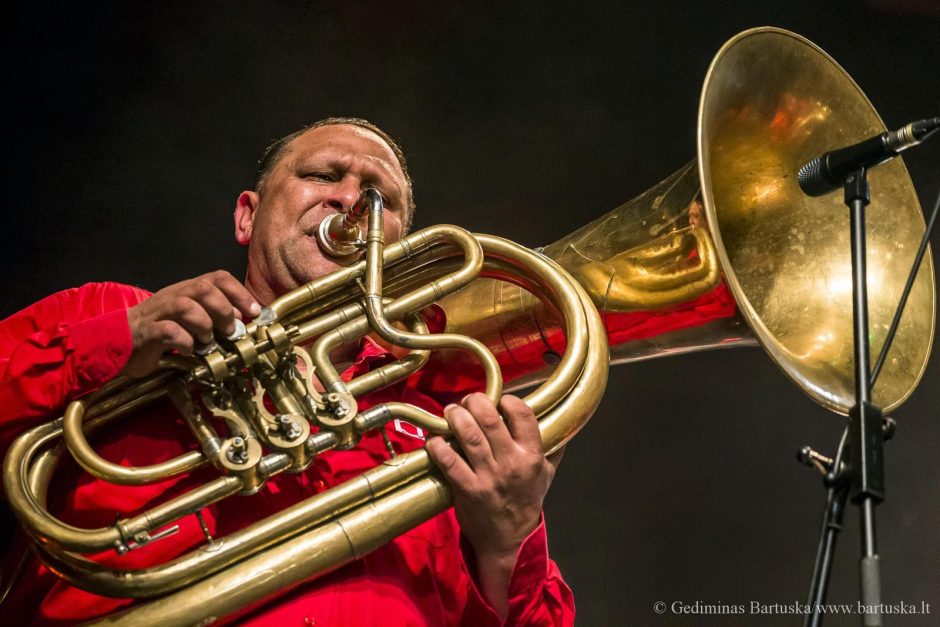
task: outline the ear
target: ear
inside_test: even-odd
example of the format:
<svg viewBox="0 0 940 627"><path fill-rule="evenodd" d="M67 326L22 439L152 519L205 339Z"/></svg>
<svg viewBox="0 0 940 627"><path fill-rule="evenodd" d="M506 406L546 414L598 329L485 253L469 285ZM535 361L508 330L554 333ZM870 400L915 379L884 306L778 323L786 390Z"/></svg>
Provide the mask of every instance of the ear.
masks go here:
<svg viewBox="0 0 940 627"><path fill-rule="evenodd" d="M254 219L260 202L260 197L257 192L251 191L244 191L239 195L234 212L235 230L235 236L238 243L243 246L247 246L250 242L251 238Z"/></svg>

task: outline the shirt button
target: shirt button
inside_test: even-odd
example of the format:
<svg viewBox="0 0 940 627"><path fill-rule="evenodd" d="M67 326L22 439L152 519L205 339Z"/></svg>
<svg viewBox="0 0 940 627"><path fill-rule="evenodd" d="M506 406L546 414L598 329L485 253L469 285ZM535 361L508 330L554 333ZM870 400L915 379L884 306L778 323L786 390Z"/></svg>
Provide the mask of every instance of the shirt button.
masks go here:
<svg viewBox="0 0 940 627"><path fill-rule="evenodd" d="M319 479L315 481L314 481L313 485L315 489L317 492L321 492L325 490L327 486L326 485L326 484L323 480Z"/></svg>
<svg viewBox="0 0 940 627"><path fill-rule="evenodd" d="M310 617L305 617L304 620L304 624L308 626L313 626L316 624L314 619Z"/></svg>

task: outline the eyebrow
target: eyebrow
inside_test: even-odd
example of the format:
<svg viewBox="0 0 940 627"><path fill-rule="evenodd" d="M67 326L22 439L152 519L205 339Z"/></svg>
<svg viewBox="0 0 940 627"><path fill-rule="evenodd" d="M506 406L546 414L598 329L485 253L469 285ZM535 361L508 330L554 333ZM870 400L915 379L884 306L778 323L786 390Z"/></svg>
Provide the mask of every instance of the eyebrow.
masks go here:
<svg viewBox="0 0 940 627"><path fill-rule="evenodd" d="M407 195L407 184L399 181L393 169L382 161L374 157L362 155L357 155L363 161L362 176L362 187L372 185L396 189L399 197L397 210L407 211ZM338 154L318 154L296 155L293 161L295 168L309 167L322 163L327 167L342 170L350 168L355 157L343 152ZM386 190L386 195L390 190Z"/></svg>

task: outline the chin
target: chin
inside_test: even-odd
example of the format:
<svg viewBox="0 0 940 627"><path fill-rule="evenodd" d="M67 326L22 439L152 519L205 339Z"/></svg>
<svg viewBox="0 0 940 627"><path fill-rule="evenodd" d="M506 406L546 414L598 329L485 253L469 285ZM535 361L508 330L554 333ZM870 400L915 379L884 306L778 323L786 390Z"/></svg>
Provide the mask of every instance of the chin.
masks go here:
<svg viewBox="0 0 940 627"><path fill-rule="evenodd" d="M338 270L357 260L353 259L348 263L339 263L331 259L322 257L314 263L311 263L301 268L293 268L291 273L298 281L298 287Z"/></svg>
<svg viewBox="0 0 940 627"><path fill-rule="evenodd" d="M292 245L285 246L281 251L282 262L286 268L289 276L297 283L296 287L303 285L339 269L348 263L340 263L324 254L313 237L309 237L300 242L296 242Z"/></svg>

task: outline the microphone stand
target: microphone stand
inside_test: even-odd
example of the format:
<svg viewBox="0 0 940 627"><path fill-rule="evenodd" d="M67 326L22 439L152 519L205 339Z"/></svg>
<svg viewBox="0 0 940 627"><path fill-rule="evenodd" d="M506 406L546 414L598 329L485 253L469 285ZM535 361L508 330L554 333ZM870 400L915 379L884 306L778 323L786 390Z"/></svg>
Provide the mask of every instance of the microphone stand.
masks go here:
<svg viewBox="0 0 940 627"><path fill-rule="evenodd" d="M850 210L853 287L853 333L854 337L856 405L850 410L848 428L848 466L850 498L861 510L862 556L860 563L861 600L863 605L863 626L878 627L882 625L880 605L881 599L880 563L877 553L875 507L884 500L884 488L882 414L879 408L871 404L871 390L866 258L865 209L871 200L865 167L845 178L844 201Z"/></svg>
<svg viewBox="0 0 940 627"><path fill-rule="evenodd" d="M862 535L862 557L860 563L860 595L864 611L862 624L866 627L881 627L881 590L879 557L877 553L875 507L884 500L883 446L885 438L882 412L871 403L870 348L868 334L865 209L870 202L870 192L865 167L847 176L844 186L844 202L850 211L850 220L853 290L853 327L856 403L849 412L849 421L834 460L829 460L808 449L800 452L805 461L812 460L828 469L824 481L828 491L809 598L809 610L804 625L815 627L822 623L821 607L826 595L836 537L841 528L846 502L849 497L860 508Z"/></svg>
<svg viewBox="0 0 940 627"><path fill-rule="evenodd" d="M826 502L804 624L809 627L818 627L822 621L821 606L825 601L837 534L841 530L845 506L849 497L860 507L862 531L862 557L860 563L861 601L863 605L863 626L868 627L882 626L880 569L877 551L874 507L884 500L883 443L893 436L897 425L892 418L883 419L880 410L870 403L871 389L880 373L929 244L930 236L940 210L940 195L932 211L893 319L874 370L869 370L869 355L865 239L865 207L871 202L865 168L863 168L847 177L844 186L844 201L850 212L853 277L853 332L856 372L856 405L850 410L848 423L839 443L835 459L830 459L805 446L797 456L804 463L815 466L823 472L827 493Z"/></svg>

